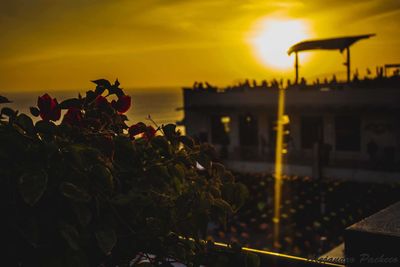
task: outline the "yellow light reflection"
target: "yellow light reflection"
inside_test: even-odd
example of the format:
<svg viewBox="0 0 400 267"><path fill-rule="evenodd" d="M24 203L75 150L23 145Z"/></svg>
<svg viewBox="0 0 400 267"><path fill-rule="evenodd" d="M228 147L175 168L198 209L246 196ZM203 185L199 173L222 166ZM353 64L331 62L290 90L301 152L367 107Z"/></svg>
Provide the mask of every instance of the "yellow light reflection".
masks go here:
<svg viewBox="0 0 400 267"><path fill-rule="evenodd" d="M247 39L259 61L269 67L282 70L292 68L294 63L294 59L288 56L287 51L289 47L298 42L312 37L310 24L306 21L287 18L264 18L257 22L256 22ZM299 55L301 63L307 62L309 58L309 54L303 53Z"/></svg>

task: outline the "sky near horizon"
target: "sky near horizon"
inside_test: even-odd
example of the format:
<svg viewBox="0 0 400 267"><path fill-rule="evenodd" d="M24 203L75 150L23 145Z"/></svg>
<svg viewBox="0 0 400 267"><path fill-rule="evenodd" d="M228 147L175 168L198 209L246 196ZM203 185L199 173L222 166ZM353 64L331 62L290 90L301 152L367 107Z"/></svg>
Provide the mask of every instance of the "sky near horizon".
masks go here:
<svg viewBox="0 0 400 267"><path fill-rule="evenodd" d="M376 37L361 41L352 47L352 67L362 74L367 67L374 71L376 66L388 63L400 63L400 0L270 0L79 0L0 0L0 57L0 90L24 91L35 90L78 89L91 87L90 80L101 78L113 80L118 77L123 87L164 87L192 85L194 81L206 81L220 86L229 85L247 79L293 78L292 60L285 53L287 43L306 38L312 39L371 33L377 33ZM315 78L334 74L344 77L345 70L343 64L346 55L336 52L318 51L306 54L301 60L300 74L310 80Z"/></svg>

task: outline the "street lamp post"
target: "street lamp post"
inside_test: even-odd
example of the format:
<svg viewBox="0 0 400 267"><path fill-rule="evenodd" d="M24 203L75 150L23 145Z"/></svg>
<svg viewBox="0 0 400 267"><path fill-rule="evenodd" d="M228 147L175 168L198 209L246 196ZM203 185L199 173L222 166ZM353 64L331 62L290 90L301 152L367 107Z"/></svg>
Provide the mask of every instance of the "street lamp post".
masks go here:
<svg viewBox="0 0 400 267"><path fill-rule="evenodd" d="M283 146L284 124L285 124L284 117L285 93L285 88L281 87L279 88L278 101L277 126L276 142L275 161L275 171L274 202L274 215L273 219L274 227L274 246L279 248L279 244L280 208L281 197L282 177L282 172Z"/></svg>

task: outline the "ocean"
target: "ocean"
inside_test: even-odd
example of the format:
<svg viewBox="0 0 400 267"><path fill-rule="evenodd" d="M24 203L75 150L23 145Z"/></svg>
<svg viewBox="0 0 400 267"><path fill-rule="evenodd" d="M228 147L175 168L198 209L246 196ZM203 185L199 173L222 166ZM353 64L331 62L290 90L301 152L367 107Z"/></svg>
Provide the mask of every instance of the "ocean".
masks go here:
<svg viewBox="0 0 400 267"><path fill-rule="evenodd" d="M146 118L150 115L153 120L159 125L171 123L175 123L182 120L184 115L182 109L178 109L183 107L183 97L181 88L175 87L177 88L148 88L144 89L140 88L134 89L125 89L124 92L132 97L132 105L130 109L126 114L129 118L128 125L131 125L141 121L147 124L153 124ZM0 95L7 97L13 103L3 106L9 106L22 112L30 115L29 107L37 105L37 97L47 92L14 92L0 91ZM59 102L72 97L77 97L79 92L83 95L85 91L54 91L49 93L52 97L56 97ZM183 126L178 128L183 132L184 132Z"/></svg>

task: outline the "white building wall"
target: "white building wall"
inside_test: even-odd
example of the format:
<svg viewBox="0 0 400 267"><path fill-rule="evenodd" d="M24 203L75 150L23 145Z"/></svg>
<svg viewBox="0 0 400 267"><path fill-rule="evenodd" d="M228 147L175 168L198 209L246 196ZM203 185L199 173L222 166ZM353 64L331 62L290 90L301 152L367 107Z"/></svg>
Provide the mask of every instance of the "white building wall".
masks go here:
<svg viewBox="0 0 400 267"><path fill-rule="evenodd" d="M228 150L230 153L234 153L234 152L237 147L239 147L239 114L235 112L232 112L230 115L230 134L229 132L230 138L230 147L229 145Z"/></svg>
<svg viewBox="0 0 400 267"><path fill-rule="evenodd" d="M259 147L259 152L261 155L263 148L263 143L262 139L264 139L265 145L269 142L269 124L268 122L269 118L268 113L260 111L256 114L258 121L258 129L259 143L258 141ZM267 149L265 146L264 150L265 154Z"/></svg>
<svg viewBox="0 0 400 267"><path fill-rule="evenodd" d="M207 132L208 134L208 140L211 141L210 128L210 118L208 114L206 114L194 111L185 111L185 130L187 135L192 136L196 136L201 132Z"/></svg>
<svg viewBox="0 0 400 267"><path fill-rule="evenodd" d="M301 125L301 118L299 115L295 114L289 114L290 124L290 135L292 139L293 144L292 147L293 152L289 150L289 153L298 153L301 149Z"/></svg>

